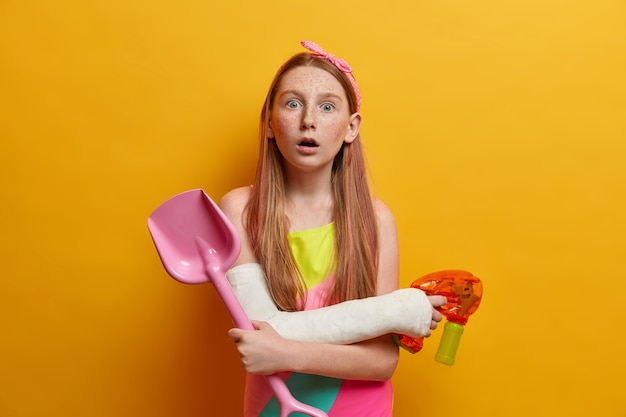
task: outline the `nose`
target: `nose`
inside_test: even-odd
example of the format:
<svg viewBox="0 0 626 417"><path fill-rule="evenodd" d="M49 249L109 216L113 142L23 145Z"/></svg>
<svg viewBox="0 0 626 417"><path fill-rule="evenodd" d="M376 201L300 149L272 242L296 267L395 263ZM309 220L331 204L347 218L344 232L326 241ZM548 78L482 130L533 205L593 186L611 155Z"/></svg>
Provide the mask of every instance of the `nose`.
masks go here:
<svg viewBox="0 0 626 417"><path fill-rule="evenodd" d="M311 129L315 129L316 125L314 110L309 106L305 106L302 113L301 128L304 130Z"/></svg>

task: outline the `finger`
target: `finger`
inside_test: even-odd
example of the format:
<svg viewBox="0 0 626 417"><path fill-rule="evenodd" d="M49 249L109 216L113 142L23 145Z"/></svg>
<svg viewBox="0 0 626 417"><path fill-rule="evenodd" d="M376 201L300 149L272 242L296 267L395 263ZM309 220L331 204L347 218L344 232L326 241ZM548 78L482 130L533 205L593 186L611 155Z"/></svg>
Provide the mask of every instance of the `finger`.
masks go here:
<svg viewBox="0 0 626 417"><path fill-rule="evenodd" d="M440 307L446 304L447 304L447 300L445 296L437 295L433 295L435 296L430 296L428 297L430 302L433 307Z"/></svg>
<svg viewBox="0 0 626 417"><path fill-rule="evenodd" d="M230 337L233 341L238 342L240 341L242 336L242 332L240 329L236 328L231 328L228 332L228 337Z"/></svg>
<svg viewBox="0 0 626 417"><path fill-rule="evenodd" d="M265 321L257 321L253 320L252 323L254 327L258 330L262 330L275 332L275 330L272 326L272 325Z"/></svg>
<svg viewBox="0 0 626 417"><path fill-rule="evenodd" d="M438 322L439 322L443 319L443 315L439 311L435 310L433 310L432 316L432 320Z"/></svg>

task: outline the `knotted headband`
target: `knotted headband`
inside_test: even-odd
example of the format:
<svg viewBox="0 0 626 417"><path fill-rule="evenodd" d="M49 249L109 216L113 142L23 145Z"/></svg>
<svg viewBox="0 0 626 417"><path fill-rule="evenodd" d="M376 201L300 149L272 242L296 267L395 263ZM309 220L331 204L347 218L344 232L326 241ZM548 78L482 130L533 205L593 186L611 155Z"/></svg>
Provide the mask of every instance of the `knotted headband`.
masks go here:
<svg viewBox="0 0 626 417"><path fill-rule="evenodd" d="M352 74L352 67L344 60L324 51L319 45L311 41L304 40L301 41L301 45L310 51L314 53L315 56L328 60L330 62L346 75L352 85L357 101L357 111L360 111L361 98L359 90L355 79Z"/></svg>

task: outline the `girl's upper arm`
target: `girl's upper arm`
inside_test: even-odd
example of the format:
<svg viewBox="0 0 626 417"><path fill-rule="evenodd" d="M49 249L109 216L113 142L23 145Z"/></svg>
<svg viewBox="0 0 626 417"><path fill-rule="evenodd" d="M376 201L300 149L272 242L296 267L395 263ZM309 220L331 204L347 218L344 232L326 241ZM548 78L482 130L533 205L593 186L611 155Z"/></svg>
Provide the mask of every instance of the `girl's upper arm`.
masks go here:
<svg viewBox="0 0 626 417"><path fill-rule="evenodd" d="M374 206L378 222L379 246L379 262L377 288L378 294L386 294L399 288L399 249L397 229L395 219L389 208L380 200L374 199Z"/></svg>
<svg viewBox="0 0 626 417"><path fill-rule="evenodd" d="M234 226L238 232L241 244L241 250L239 256L233 266L246 263L253 263L257 261L249 242L247 233L244 226L243 213L246 205L250 196L250 187L243 187L232 190L223 196L219 203L219 207Z"/></svg>

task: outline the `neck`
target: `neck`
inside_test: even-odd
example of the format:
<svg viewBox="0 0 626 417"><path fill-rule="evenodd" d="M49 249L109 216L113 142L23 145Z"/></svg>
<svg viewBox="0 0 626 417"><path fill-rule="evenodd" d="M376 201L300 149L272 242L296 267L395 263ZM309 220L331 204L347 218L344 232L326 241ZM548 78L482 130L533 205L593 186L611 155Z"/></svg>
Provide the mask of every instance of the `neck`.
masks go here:
<svg viewBox="0 0 626 417"><path fill-rule="evenodd" d="M285 190L285 211L290 223L290 231L303 230L322 226L327 224L332 221L333 196L329 173L327 176L315 175L300 175L296 177L288 177Z"/></svg>
<svg viewBox="0 0 626 417"><path fill-rule="evenodd" d="M305 171L288 167L286 167L285 174L285 191L287 196L302 197L317 197L332 194L331 179L332 164L315 170Z"/></svg>

